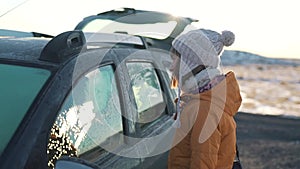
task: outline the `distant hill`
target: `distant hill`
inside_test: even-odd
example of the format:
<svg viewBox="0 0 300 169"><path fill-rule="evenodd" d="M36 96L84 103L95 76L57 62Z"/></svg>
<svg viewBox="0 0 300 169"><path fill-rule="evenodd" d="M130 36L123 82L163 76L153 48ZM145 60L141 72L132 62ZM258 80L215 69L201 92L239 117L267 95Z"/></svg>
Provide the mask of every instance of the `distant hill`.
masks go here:
<svg viewBox="0 0 300 169"><path fill-rule="evenodd" d="M221 58L222 63L224 66L233 65L238 65L257 64L268 64L285 65L296 66L300 66L300 59L286 59L270 58L264 57L259 55L241 51L233 51L225 50L222 55Z"/></svg>

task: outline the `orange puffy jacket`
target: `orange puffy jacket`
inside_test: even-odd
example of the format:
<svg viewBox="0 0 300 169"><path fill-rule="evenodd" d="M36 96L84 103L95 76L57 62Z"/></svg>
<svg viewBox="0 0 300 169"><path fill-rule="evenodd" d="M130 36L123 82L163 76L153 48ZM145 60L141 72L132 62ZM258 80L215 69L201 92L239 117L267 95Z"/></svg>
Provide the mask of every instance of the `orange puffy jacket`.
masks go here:
<svg viewBox="0 0 300 169"><path fill-rule="evenodd" d="M233 72L226 73L226 78L210 90L194 95L188 94L184 94L181 96L181 100L186 103L183 109L180 117L181 127L177 129L174 136L173 145L174 146L170 151L168 162L168 169L231 169L236 153L236 124L233 117L239 109L242 100L241 97L238 83Z"/></svg>

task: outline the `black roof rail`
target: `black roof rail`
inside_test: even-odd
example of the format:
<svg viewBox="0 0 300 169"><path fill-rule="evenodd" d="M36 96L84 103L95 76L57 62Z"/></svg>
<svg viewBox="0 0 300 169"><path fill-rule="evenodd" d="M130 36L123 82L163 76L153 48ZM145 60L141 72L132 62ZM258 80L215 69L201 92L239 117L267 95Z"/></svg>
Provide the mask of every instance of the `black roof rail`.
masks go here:
<svg viewBox="0 0 300 169"><path fill-rule="evenodd" d="M30 32L32 33L34 37L41 37L48 38L52 38L55 36L50 35L37 32Z"/></svg>
<svg viewBox="0 0 300 169"><path fill-rule="evenodd" d="M72 31L70 31L62 33L58 35L48 42L46 46L43 49L40 56L39 60L52 62L57 63L61 63L73 56L80 53L82 50L86 50L86 40L84 35L82 31L76 30Z"/></svg>
<svg viewBox="0 0 300 169"><path fill-rule="evenodd" d="M132 14L136 13L136 10L133 8L128 8L124 7L124 8L113 9L113 10L108 11L97 14L98 15L106 15L106 14L110 15L114 13L116 15L123 15Z"/></svg>
<svg viewBox="0 0 300 169"><path fill-rule="evenodd" d="M99 33L101 32L93 33L85 32L84 34L86 38L86 45L88 49L92 47L93 48L97 48L97 46L102 47L110 47L115 48L124 47L128 47L140 49L147 49L148 47L147 43L144 37L136 35L130 35L122 32L112 33Z"/></svg>

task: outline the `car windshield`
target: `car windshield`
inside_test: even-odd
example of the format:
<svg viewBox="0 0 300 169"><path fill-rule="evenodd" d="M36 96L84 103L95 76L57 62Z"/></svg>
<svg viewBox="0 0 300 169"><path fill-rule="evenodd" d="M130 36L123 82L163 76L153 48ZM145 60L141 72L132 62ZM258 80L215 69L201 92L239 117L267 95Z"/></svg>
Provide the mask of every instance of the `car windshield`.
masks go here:
<svg viewBox="0 0 300 169"><path fill-rule="evenodd" d="M0 105L1 109L0 128L0 156L21 122L29 108L41 89L44 85L49 77L51 73L47 70L38 68L28 67L14 65L2 64L0 62L0 77L1 81L0 86Z"/></svg>
<svg viewBox="0 0 300 169"><path fill-rule="evenodd" d="M153 23L145 24L132 24L119 22L106 19L95 19L87 24L82 30L85 32L92 32L113 33L122 33L141 36L153 38L158 39L164 39L170 36L175 27L176 27L177 23L176 21L162 22Z"/></svg>

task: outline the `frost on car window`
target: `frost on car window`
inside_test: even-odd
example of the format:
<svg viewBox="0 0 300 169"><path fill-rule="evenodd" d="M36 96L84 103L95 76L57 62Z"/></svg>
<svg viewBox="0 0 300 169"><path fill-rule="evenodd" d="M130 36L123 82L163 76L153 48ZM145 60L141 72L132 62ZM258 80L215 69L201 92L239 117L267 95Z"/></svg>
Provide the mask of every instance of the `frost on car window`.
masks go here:
<svg viewBox="0 0 300 169"><path fill-rule="evenodd" d="M112 66L104 66L89 73L81 78L65 101L58 115L51 133L48 146L49 166L53 167L57 159L63 155L77 156L96 148L101 150L101 144L108 141L112 137L123 131L122 122L122 118L118 93L116 83Z"/></svg>
<svg viewBox="0 0 300 169"><path fill-rule="evenodd" d="M159 117L164 110L165 104L163 99L163 95L159 80L159 79L155 70L155 69L151 63L133 62L129 62L127 65L130 77L131 77L131 84L137 106L138 116L139 122L145 123L150 122ZM155 107L157 108L151 112L150 110Z"/></svg>

